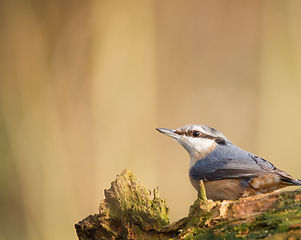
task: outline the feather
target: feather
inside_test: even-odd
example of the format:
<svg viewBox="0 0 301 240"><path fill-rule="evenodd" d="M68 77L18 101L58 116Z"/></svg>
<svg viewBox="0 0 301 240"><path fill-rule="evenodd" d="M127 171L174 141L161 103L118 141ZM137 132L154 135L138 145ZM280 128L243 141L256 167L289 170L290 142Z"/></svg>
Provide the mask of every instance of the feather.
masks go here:
<svg viewBox="0 0 301 240"><path fill-rule="evenodd" d="M253 154L248 152L241 149L229 142L225 145L217 145L215 149L209 154L204 158L196 162L190 169L189 173L191 178L195 180L205 180L209 181L226 179L230 179L245 178L249 179L260 176L270 174L274 174L280 176L281 180L290 184L300 185L301 181L294 178L283 171L277 169L274 165L267 161Z"/></svg>

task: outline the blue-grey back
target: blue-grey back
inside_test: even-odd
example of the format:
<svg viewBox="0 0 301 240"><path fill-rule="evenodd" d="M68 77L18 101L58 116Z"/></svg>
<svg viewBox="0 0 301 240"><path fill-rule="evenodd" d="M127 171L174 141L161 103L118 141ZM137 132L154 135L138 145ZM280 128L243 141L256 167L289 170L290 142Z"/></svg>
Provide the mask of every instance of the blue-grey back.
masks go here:
<svg viewBox="0 0 301 240"><path fill-rule="evenodd" d="M214 150L205 157L194 164L191 168L189 172L191 178L197 180L203 179L206 180L216 180L228 178L248 178L261 175L266 174L272 171L277 170L272 164L265 160L232 144L232 143L227 141L226 144L217 144Z"/></svg>
<svg viewBox="0 0 301 240"><path fill-rule="evenodd" d="M215 159L230 158L241 159L244 161L253 161L252 158L255 155L240 148L230 142L225 143L227 144L217 144L214 150L205 157L205 159L208 158L217 158Z"/></svg>

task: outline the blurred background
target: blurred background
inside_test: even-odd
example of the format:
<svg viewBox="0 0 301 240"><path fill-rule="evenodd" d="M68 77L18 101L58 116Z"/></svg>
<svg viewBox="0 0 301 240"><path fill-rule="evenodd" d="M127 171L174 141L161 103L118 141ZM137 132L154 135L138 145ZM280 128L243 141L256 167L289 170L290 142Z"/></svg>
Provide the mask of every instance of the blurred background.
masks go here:
<svg viewBox="0 0 301 240"><path fill-rule="evenodd" d="M301 178L301 149L299 145L301 137L301 1L297 0L231 0L189 1L171 0L159 1L131 0L127 1L33 0L1 0L0 5L0 234L0 239L46 239L76 239L74 224L90 214L97 213L100 200L104 198L103 192L124 168L129 168L150 190L158 186L161 195L169 204L171 221L186 216L189 206L197 196L188 179L189 156L180 145L155 131L155 127L176 128L189 123L200 123L217 128L236 144L271 161L277 166L295 176Z"/></svg>

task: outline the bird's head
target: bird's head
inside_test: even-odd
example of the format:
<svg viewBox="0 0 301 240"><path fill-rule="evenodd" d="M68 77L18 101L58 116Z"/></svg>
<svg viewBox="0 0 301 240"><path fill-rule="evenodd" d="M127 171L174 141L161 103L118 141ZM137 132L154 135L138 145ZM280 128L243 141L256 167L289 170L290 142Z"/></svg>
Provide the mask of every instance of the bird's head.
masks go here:
<svg viewBox="0 0 301 240"><path fill-rule="evenodd" d="M175 129L157 128L158 131L164 134L173 138L183 146L187 150L191 157L191 159L198 160L202 158L208 154L214 149L217 144L226 144L227 139L222 133L217 130L213 128L202 125L191 124Z"/></svg>

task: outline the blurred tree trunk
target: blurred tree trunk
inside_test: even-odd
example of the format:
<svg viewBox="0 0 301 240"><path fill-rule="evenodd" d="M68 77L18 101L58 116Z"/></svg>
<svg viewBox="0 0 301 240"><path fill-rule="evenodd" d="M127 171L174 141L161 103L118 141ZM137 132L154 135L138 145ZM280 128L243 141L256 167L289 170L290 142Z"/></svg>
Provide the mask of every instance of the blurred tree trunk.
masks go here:
<svg viewBox="0 0 301 240"><path fill-rule="evenodd" d="M96 239L233 239L237 238L258 239L262 238L269 239L297 239L301 238L301 191L277 193L273 193L246 198L235 201L214 202L210 200L197 199L190 209L188 217L184 218L173 224L169 224L168 211L165 201L158 196L158 190L155 189L152 197L150 191L145 188L129 171L125 170L117 178L112 184L110 189L105 191L106 199L100 203L99 214L92 215L86 218L75 225L78 236L80 240Z"/></svg>

